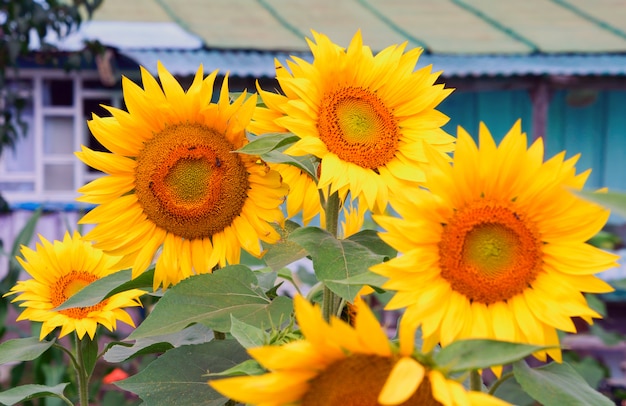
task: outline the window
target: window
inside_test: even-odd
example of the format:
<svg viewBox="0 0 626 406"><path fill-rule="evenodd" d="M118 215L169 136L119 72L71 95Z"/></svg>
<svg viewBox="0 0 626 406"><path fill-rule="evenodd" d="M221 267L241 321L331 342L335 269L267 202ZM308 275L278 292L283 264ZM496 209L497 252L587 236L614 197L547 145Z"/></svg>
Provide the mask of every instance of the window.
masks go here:
<svg viewBox="0 0 626 406"><path fill-rule="evenodd" d="M18 82L27 99L27 105L22 114L23 119L28 125L27 132L18 142L14 150L6 149L0 157L0 191L9 204L50 202L71 203L78 195L76 189L101 175L101 173L88 167L75 157L74 152L80 150L81 143L95 150L105 150L89 132L86 121L91 118L93 111L100 116L110 115L100 104L119 106L121 102L121 89L98 86L97 73L84 71L68 73L52 70L21 71L23 78Z"/></svg>

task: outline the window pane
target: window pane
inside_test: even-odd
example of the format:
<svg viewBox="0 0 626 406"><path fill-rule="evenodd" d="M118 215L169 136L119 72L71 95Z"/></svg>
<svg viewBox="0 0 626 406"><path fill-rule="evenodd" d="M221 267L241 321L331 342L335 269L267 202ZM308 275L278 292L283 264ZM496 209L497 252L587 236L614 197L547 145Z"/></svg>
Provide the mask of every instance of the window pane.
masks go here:
<svg viewBox="0 0 626 406"><path fill-rule="evenodd" d="M9 173L33 173L35 169L34 156L34 139L33 116L32 104L29 103L21 112L20 120L26 125L26 133L21 133L22 129L20 127L20 136L15 145L14 149L7 147L2 151L4 162L4 170ZM17 128L20 126L16 124Z"/></svg>
<svg viewBox="0 0 626 406"><path fill-rule="evenodd" d="M48 79L43 81L43 102L44 106L72 106L74 97L73 92L73 80L68 80Z"/></svg>
<svg viewBox="0 0 626 406"><path fill-rule="evenodd" d="M44 117L44 154L71 154L74 152L73 137L73 117Z"/></svg>
<svg viewBox="0 0 626 406"><path fill-rule="evenodd" d="M46 164L44 167L44 191L74 191L74 174L73 170L74 166L73 164Z"/></svg>
<svg viewBox="0 0 626 406"><path fill-rule="evenodd" d="M25 182L0 182L0 190L3 192L23 192L27 191L31 192L34 191L34 182L29 182L23 181Z"/></svg>

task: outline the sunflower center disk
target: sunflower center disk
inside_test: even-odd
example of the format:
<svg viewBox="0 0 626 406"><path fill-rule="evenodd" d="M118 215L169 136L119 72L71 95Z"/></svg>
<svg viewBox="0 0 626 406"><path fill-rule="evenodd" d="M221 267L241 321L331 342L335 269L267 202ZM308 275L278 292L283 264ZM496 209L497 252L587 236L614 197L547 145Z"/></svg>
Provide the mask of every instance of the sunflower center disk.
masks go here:
<svg viewBox="0 0 626 406"><path fill-rule="evenodd" d="M301 406L326 406L331 405L354 406L378 406L378 397L394 365L394 361L389 358L372 355L354 354L331 365L312 381L309 389L301 401ZM441 404L432 398L431 386L426 376L415 394L400 406L418 405L423 406L438 406Z"/></svg>
<svg viewBox="0 0 626 406"><path fill-rule="evenodd" d="M56 308L86 286L98 279L98 277L90 273L77 271L73 271L60 277L51 290L51 301L54 308ZM62 314L74 319L81 319L87 317L90 312L102 309L106 305L106 300L95 305L88 307L84 307L72 308L58 311Z"/></svg>
<svg viewBox="0 0 626 406"><path fill-rule="evenodd" d="M148 218L163 229L180 237L190 239L209 237L230 225L235 217L239 215L247 197L248 181L248 173L238 154L232 152L235 148L223 135L203 125L185 123L166 128L147 142L137 158L136 181L136 196Z"/></svg>
<svg viewBox="0 0 626 406"><path fill-rule="evenodd" d="M322 102L319 116L318 127L320 138L326 145L329 151L335 154L342 160L353 163L367 169L375 169L384 165L394 157L397 150L399 138L399 131L397 120L386 105L373 93L363 88L345 87L327 95Z"/></svg>
<svg viewBox="0 0 626 406"><path fill-rule="evenodd" d="M542 265L542 245L539 234L534 225L506 205L482 203L482 202L458 211L445 227L439 244L441 275L450 283L452 288L473 301L489 304L507 300L527 289L535 279Z"/></svg>

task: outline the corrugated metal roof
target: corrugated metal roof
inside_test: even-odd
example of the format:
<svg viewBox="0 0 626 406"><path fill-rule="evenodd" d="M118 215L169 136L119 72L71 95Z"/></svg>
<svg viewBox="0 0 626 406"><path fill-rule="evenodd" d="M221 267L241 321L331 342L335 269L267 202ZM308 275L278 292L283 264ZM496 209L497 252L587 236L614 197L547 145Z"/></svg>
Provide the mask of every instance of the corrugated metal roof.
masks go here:
<svg viewBox="0 0 626 406"><path fill-rule="evenodd" d="M473 55L434 55L424 54L419 59L418 66L426 66L432 64L434 71L443 71L442 77L541 75L626 75L626 54L555 55L523 55L509 56L503 55L495 56ZM129 50L121 52L155 74L157 61L161 61L172 73L179 75L189 75L195 72L202 63L206 73L217 69L222 72L229 71L234 76L275 77L274 58L284 61L289 57L290 53L278 52L211 50ZM309 53L296 53L297 56L310 61L312 57Z"/></svg>
<svg viewBox="0 0 626 406"><path fill-rule="evenodd" d="M231 75L245 77L275 77L274 58L284 61L290 56L286 53L280 52L246 51L236 50L229 51L221 50L196 50L192 51L172 50L125 50L122 54L136 61L139 65L143 66L152 73L156 74L157 61L161 61L168 70L173 74L182 76L194 74L201 63L206 73L219 69L223 73L229 71ZM310 54L298 54L298 56L311 59Z"/></svg>
<svg viewBox="0 0 626 406"><path fill-rule="evenodd" d="M355 31L361 28L365 42L375 50L380 50L391 44L408 41L410 46L422 46L433 54L501 54L626 52L626 2L622 0L355 0L349 1L321 0L106 0L94 16L95 21L109 21L174 23L199 37L207 48L300 51L308 51L305 39L312 29L324 33L340 44L347 44ZM116 38L125 38L128 43L117 45L123 48L136 48L133 35L125 35L123 26Z"/></svg>
<svg viewBox="0 0 626 406"><path fill-rule="evenodd" d="M207 71L219 69L237 76L274 77L274 57L284 61L289 54L310 55L304 37L311 37L310 28L328 35L335 43L347 46L357 29L361 29L364 41L375 51L407 40L409 47L422 46L427 50L420 63L434 65L435 70L443 70L445 76L569 74L580 75L625 75L626 69L626 4L625 0L281 0L106 0L79 32L58 43L60 49L71 50L80 48L84 39L96 39L154 71L158 59L176 74L187 75L196 71L201 62Z"/></svg>
<svg viewBox="0 0 626 406"><path fill-rule="evenodd" d="M572 75L593 76L626 75L626 54L591 54L569 55L550 55L534 54L509 56L504 55L490 56L436 55L425 55L420 58L419 65L433 64L433 70L443 70L443 76L454 76L458 77L471 76L504 76L527 75Z"/></svg>
<svg viewBox="0 0 626 406"><path fill-rule="evenodd" d="M87 21L81 25L81 29L59 40L54 32L49 32L45 41L56 45L60 49L66 51L74 51L84 49L84 40L98 40L108 46L121 49L179 49L186 50L203 48L203 42L200 38L188 32L174 22L156 22L102 21ZM31 49L39 49L39 41L35 33L31 31Z"/></svg>

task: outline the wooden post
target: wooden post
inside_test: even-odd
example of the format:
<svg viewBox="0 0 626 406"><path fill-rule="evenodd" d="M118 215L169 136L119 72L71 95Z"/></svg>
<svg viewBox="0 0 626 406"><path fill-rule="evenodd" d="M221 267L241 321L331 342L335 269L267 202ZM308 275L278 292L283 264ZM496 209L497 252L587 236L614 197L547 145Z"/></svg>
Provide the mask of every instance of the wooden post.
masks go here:
<svg viewBox="0 0 626 406"><path fill-rule="evenodd" d="M548 81L544 79L540 79L534 87L529 90L532 106L532 132L531 137L533 141L540 137L545 138L547 130L549 105L552 94Z"/></svg>

